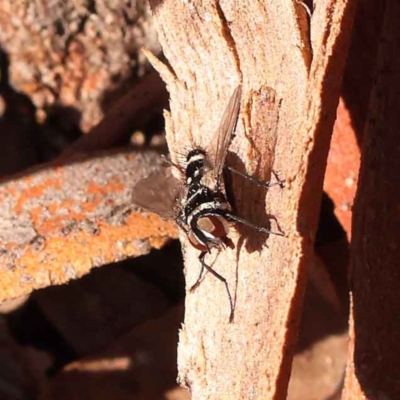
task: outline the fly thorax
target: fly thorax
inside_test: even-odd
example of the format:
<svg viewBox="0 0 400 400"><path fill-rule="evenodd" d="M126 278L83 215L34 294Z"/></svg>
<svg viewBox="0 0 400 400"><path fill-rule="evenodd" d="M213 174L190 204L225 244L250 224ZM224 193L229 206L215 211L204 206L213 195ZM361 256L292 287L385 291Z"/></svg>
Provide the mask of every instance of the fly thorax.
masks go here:
<svg viewBox="0 0 400 400"><path fill-rule="evenodd" d="M190 151L187 157L186 172L185 171L186 177L186 185L189 186L193 185L195 183L199 183L204 175L204 171L205 163L206 153L203 149L197 148Z"/></svg>

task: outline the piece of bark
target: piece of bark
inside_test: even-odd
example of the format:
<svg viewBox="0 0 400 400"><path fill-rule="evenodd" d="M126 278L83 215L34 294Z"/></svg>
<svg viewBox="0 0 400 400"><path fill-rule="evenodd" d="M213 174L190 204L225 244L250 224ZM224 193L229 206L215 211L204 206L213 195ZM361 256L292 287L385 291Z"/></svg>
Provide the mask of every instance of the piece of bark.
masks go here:
<svg viewBox="0 0 400 400"><path fill-rule="evenodd" d="M356 190L360 159L360 150L357 142L357 138L350 111L342 97L337 110L337 117L335 122L329 154L324 182L324 190L332 200L335 206L334 211L335 215L346 233L349 241L351 240L351 229L352 209Z"/></svg>
<svg viewBox="0 0 400 400"><path fill-rule="evenodd" d="M169 302L160 290L149 282L142 280L126 269L118 265L111 265L95 271L83 278L65 285L54 287L35 293L34 297L47 318L57 329L65 339L70 347L79 355L83 355L91 353L114 342L120 337L134 327L147 320L161 315L168 308Z"/></svg>
<svg viewBox="0 0 400 400"><path fill-rule="evenodd" d="M28 295L24 295L7 301L2 302L0 305L0 314L8 314L13 312L17 310L23 306L28 301L30 296Z"/></svg>
<svg viewBox="0 0 400 400"><path fill-rule="evenodd" d="M180 381L191 389L193 399L285 399L290 371L293 347L296 339L306 272L305 267L313 253L312 245L318 218L325 166L352 24L354 3L345 1L319 2L308 21L306 6L299 2L288 3L243 1L240 5L234 1L184 2L152 0L151 4L161 44L170 66L151 60L166 82L171 95L170 106L171 112L166 114L167 139L172 158L177 163L192 145L207 146L219 123L230 96L239 82L243 84L242 109L228 162L260 179L268 179L275 170L286 182L285 189L271 188L266 194L243 181L235 180L235 197L239 215L259 224L267 224L265 213L276 218L287 237L264 236L250 230L239 229L240 235L234 235L235 249L214 253L205 260L226 279L234 296L234 322L229 324L230 306L224 284L208 274L194 293L187 291L185 323L180 334L179 357ZM187 289L197 281L200 269L197 250L193 249L182 234L186 266Z"/></svg>
<svg viewBox="0 0 400 400"><path fill-rule="evenodd" d="M338 300L338 296L333 288L327 273L333 273L335 269L344 270L343 260L332 257L328 261L331 265L327 265L316 255L315 260L309 266L309 278L305 293L299 335L290 378L287 400L331 399L331 395L342 389L347 357L347 344L348 340L347 327L348 318L347 313L348 307L343 307Z"/></svg>
<svg viewBox="0 0 400 400"><path fill-rule="evenodd" d="M16 2L12 0L1 0L0 5L0 46L10 57L10 85L29 96L38 110L38 114L42 120L55 113L65 118L71 118L71 110L75 110L73 122L83 131L87 132L100 121L110 105L117 98L122 96L148 68L148 64L139 51L142 46L159 53L159 46L146 0L139 0L127 3L120 0L107 0L85 1L68 0L36 1L24 0Z"/></svg>
<svg viewBox="0 0 400 400"><path fill-rule="evenodd" d="M373 84L376 66L377 52L385 2L373 0L357 0L357 14L342 86L342 97L338 107L337 113L324 183L324 189L335 203L335 214L345 230L349 241L351 237L351 228L352 208L356 189L359 166L360 150L371 90ZM368 41L368 46L364 45Z"/></svg>
<svg viewBox="0 0 400 400"><path fill-rule="evenodd" d="M127 94L117 101L115 105L107 113L103 120L88 133L66 149L58 159L64 160L81 153L91 152L106 149L120 145L127 141L127 136L131 131L132 126L138 126L142 121L143 115L150 115L152 109L165 107L167 103L168 98L164 83L156 72L153 71L146 76Z"/></svg>
<svg viewBox="0 0 400 400"><path fill-rule="evenodd" d="M91 268L127 258L146 254L153 248L160 248L170 239L176 237L176 229L173 223L163 221L157 216L137 211L131 204L130 196L133 184L139 179L156 170L160 164L159 153L150 151L141 153L121 151L105 154L98 154L96 158L79 161L66 165L49 164L22 176L16 176L0 185L0 302L29 293L33 290L51 285L60 284L79 277L89 272Z"/></svg>
<svg viewBox="0 0 400 400"><path fill-rule="evenodd" d="M178 331L183 318L183 307L179 306L170 310L161 317L147 322L134 329L106 348L91 355L66 366L55 378L51 380L40 396L40 400L108 400L114 398L120 400L148 400L152 399L185 400L189 398L187 391L179 388L176 382L176 349L178 337Z"/></svg>
<svg viewBox="0 0 400 400"><path fill-rule="evenodd" d="M357 138L358 145L361 147L368 111L372 88L375 80L378 50L383 18L386 2L378 0L357 0L357 13L356 13L350 47L343 80L342 91L343 100L351 115L351 123Z"/></svg>
<svg viewBox="0 0 400 400"><path fill-rule="evenodd" d="M343 387L343 380L345 371L347 350L348 337L347 333L335 334L324 338L320 341L315 343L307 349L294 357L291 380L289 387L287 400L295 400L326 399L331 400L333 395ZM329 318L330 314L325 317Z"/></svg>
<svg viewBox="0 0 400 400"><path fill-rule="evenodd" d="M400 56L398 50L400 46L400 32L398 28L398 21L400 17L400 5L398 1L388 0L385 5L382 29L379 35L379 49L377 59L377 70L367 116L366 128L364 134L359 182L354 209L351 256L352 310L350 356L343 399L395 399L400 397L400 363L398 355L400 351L400 344L399 340L400 322L397 317L400 304L399 288L400 284L399 240L400 234L400 215L399 200L400 176L399 137L398 132L400 124Z"/></svg>

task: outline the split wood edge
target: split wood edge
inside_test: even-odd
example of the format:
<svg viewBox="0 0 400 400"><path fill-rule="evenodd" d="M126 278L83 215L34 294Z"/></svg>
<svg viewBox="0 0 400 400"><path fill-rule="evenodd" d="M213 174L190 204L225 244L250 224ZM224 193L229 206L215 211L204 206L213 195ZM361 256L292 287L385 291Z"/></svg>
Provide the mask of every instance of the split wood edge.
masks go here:
<svg viewBox="0 0 400 400"><path fill-rule="evenodd" d="M215 267L236 289L235 323L228 324L226 294L219 283L207 276L195 293L187 293L185 323L180 333L179 358L180 382L190 387L193 399L285 398L290 373L291 361L301 310L301 299L305 284L307 263L313 251L313 239L317 223L325 165L352 25L354 5L347 1L331 1L312 10L311 21L307 21L307 13L294 4L283 6L271 2L265 7L257 2L247 1L238 9L233 1L183 4L167 0L160 2L153 0L151 4L163 50L169 62L167 66L153 59L153 64L166 82L171 96L170 112L166 113L167 139L172 157L185 151L191 143L204 144L209 141L229 95L240 81L244 88L244 106L235 141L232 146L238 158L246 167L247 172L256 173L260 164L264 172L278 171L287 184L283 193L267 192L267 211L277 218L287 236L286 240L271 237L267 239L268 248L258 249L258 256L238 245L239 257L235 267L234 255L226 251L218 255ZM262 130L268 122L268 116L261 114L255 115L252 105L261 101L264 85L272 87L281 101L274 154L267 152L272 148L262 142ZM187 287L197 278L198 268L195 252L181 235L184 247ZM238 197L243 209L257 206L239 184ZM274 161L267 167L263 154ZM261 213L251 216L262 218Z"/></svg>

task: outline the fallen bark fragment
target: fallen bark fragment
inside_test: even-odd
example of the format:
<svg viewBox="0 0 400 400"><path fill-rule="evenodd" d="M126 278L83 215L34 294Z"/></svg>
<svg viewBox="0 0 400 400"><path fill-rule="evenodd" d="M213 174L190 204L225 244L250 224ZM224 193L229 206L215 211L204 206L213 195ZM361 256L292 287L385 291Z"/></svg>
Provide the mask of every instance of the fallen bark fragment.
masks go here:
<svg viewBox="0 0 400 400"><path fill-rule="evenodd" d="M400 44L400 32L398 28L398 21L400 17L400 3L395 0L387 0L385 4L382 29L379 35L379 47L376 74L368 111L363 144L358 188L355 200L351 252L351 276L352 294L351 339L345 388L343 398L347 400L360 399L400 399L400 361L399 357L400 347L399 337L400 323L398 316L400 305L399 289L400 285L399 239L400 235L400 210L399 206L400 186L399 128L400 124L400 55L398 51ZM369 17L375 20L376 16L371 7L372 13Z"/></svg>
<svg viewBox="0 0 400 400"><path fill-rule="evenodd" d="M140 54L140 48L145 47L159 53L159 47L148 6L147 1L141 0L122 5L112 3L108 0L96 0L95 4L86 2L78 3L74 0L42 2L4 0L0 1L0 39L1 47L10 59L10 84L17 90L26 94L37 107L41 119L57 114L68 123L75 123L82 131L87 132L102 119L110 104L143 76L148 67L144 59Z"/></svg>
<svg viewBox="0 0 400 400"><path fill-rule="evenodd" d="M127 141L127 135L131 132L132 126L138 126L142 122L143 114L150 115L151 110L156 108L161 109L167 105L168 96L164 84L157 73L153 71L145 77L127 94L118 101L107 113L102 121L89 132L65 150L60 157L61 160L67 159L77 154L82 153L96 151L106 149L120 145Z"/></svg>
<svg viewBox="0 0 400 400"><path fill-rule="evenodd" d="M300 2L275 2L235 1L185 2L151 0L151 4L162 46L170 66L151 60L166 82L171 96L170 113L166 113L166 133L172 159L177 163L193 144L206 147L217 128L229 99L239 82L243 85L242 110L228 160L235 168L261 179L273 179L273 170L286 182L286 188L273 187L266 193L239 179L234 179L234 191L238 214L252 222L268 225L267 215L272 216L271 225L276 230L276 221L285 233L285 239L271 235L267 238L250 230L239 228L239 236L234 238L236 248L207 256L206 261L227 280L234 299L234 323L229 323L230 308L227 294L222 283L208 274L194 292L187 291L185 323L180 334L179 357L180 381L191 389L193 399L286 399L293 347L296 339L307 265L313 255L313 243L319 212L325 166L352 24L353 1L320 2L308 19L307 8ZM183 236L187 289L197 281L200 269L197 252Z"/></svg>
<svg viewBox="0 0 400 400"><path fill-rule="evenodd" d="M150 320L134 329L100 351L67 365L64 369L44 387L39 400L70 400L93 399L103 400L116 399L121 400L144 399L188 400L188 393L176 385L176 358L177 332L183 318L183 307L179 306L169 310L160 317Z"/></svg>
<svg viewBox="0 0 400 400"><path fill-rule="evenodd" d="M337 118L335 122L329 154L324 182L324 190L332 200L335 206L334 213L347 235L348 240L351 241L351 227L352 209L356 190L360 159L360 152L349 109L341 99L337 111Z"/></svg>
<svg viewBox="0 0 400 400"><path fill-rule="evenodd" d="M341 392L347 357L347 345L348 341L347 326L347 314L339 300L337 291L333 288L328 275L336 269L343 269L343 260L332 257L327 260L327 264L317 255L314 262L309 265L309 277L304 297L302 315L295 355L294 357L288 391L287 400L331 399L334 393ZM340 249L340 243L334 243L335 248Z"/></svg>
<svg viewBox="0 0 400 400"><path fill-rule="evenodd" d="M165 312L170 304L159 288L137 277L133 272L116 263L107 268L102 268L81 279L71 282L67 285L57 286L35 293L34 299L46 317L61 334L72 350L81 356L91 354L112 343L129 330L143 322L157 317Z"/></svg>
<svg viewBox="0 0 400 400"><path fill-rule="evenodd" d="M101 154L96 158L81 161L68 165L49 164L41 169L0 184L0 302L26 294L33 290L51 285L64 283L88 273L91 268L130 257L146 254L153 248L160 248L170 239L176 237L176 229L172 222L166 222L154 215L137 211L130 203L131 188L136 181L157 168L160 162L159 154L155 152L138 153L128 152Z"/></svg>

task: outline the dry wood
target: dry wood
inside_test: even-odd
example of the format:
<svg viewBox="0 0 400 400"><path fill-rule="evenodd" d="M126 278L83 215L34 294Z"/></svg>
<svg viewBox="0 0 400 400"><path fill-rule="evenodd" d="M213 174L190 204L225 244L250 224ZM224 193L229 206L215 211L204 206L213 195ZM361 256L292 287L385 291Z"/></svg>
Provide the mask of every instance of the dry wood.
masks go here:
<svg viewBox="0 0 400 400"><path fill-rule="evenodd" d="M137 327L102 349L86 357L69 364L42 389L40 400L76 400L89 399L106 400L159 399L188 400L188 393L174 384L177 371L176 360L177 333L183 317L183 307L179 306L171 309L160 317L152 319Z"/></svg>
<svg viewBox="0 0 400 400"><path fill-rule="evenodd" d="M155 152L146 152L140 153L116 151L96 157L68 165L50 164L41 166L41 169L10 178L7 182L0 183L0 302L29 293L34 289L67 282L88 273L91 268L129 257L147 254L153 248L160 248L172 237L176 236L176 229L172 223L163 221L155 215L147 215L132 208L130 200L132 184L156 168L159 161L159 154Z"/></svg>
<svg viewBox="0 0 400 400"><path fill-rule="evenodd" d="M147 320L155 318L165 313L170 304L161 290L150 283L139 278L126 268L114 263L112 267L99 269L85 279L79 279L68 284L50 288L35 293L34 299L46 317L62 334L64 339L75 353L81 356L91 354L115 341L134 326L138 326Z"/></svg>
<svg viewBox="0 0 400 400"><path fill-rule="evenodd" d="M127 94L117 101L115 105L109 110L103 120L98 124L88 133L82 137L63 152L59 159L64 160L74 156L80 153L86 153L118 146L127 141L127 137L131 132L132 126L139 126L142 118L143 114L150 115L152 109L158 108L159 109L167 104L167 95L164 84L157 73L153 71L147 75Z"/></svg>
<svg viewBox="0 0 400 400"><path fill-rule="evenodd" d="M9 0L1 0L0 5L0 46L8 54L11 66L9 75L10 83L15 89L28 95L36 107L42 119L55 114L59 115L70 123L74 123L86 132L101 120L111 104L128 90L147 69L139 50L143 45L158 53L159 47L151 20L148 4L146 0L138 0L128 3L117 0L101 0L89 1L63 0L36 1L26 0L17 1Z"/></svg>
<svg viewBox="0 0 400 400"><path fill-rule="evenodd" d="M318 215L327 153L336 109L353 17L353 1L318 2L309 19L306 6L302 2L211 1L180 2L172 0L151 0L151 4L161 43L171 66L152 60L166 82L171 96L170 113L166 113L167 138L172 157L176 161L192 144L207 145L216 129L231 94L240 81L243 85L242 111L228 161L236 167L267 180L275 170L286 183L285 189L271 188L266 194L240 180L234 182L238 213L255 223L266 224L266 213L275 218L287 237L265 237L248 230L241 230L235 239L236 249L214 253L206 259L228 282L235 299L235 320L229 324L230 309L227 294L222 283L208 274L195 292L187 291L185 323L180 333L179 358L180 381L191 388L193 399L285 399L291 366L291 352L296 338L307 265L313 251L312 247ZM187 286L191 287L197 280L200 269L197 253L183 236Z"/></svg>
<svg viewBox="0 0 400 400"><path fill-rule="evenodd" d="M400 122L399 106L400 102L400 56L398 51L400 44L400 32L398 28L398 21L400 17L400 6L397 0L386 0L382 29L380 33L377 70L368 112L363 144L359 183L354 209L351 255L351 278L353 299L352 303L350 356L343 399L396 399L400 397L400 384L399 339L400 323L397 316L400 305L399 291L400 281L399 245L400 225L399 193L400 179L399 137L398 133Z"/></svg>

